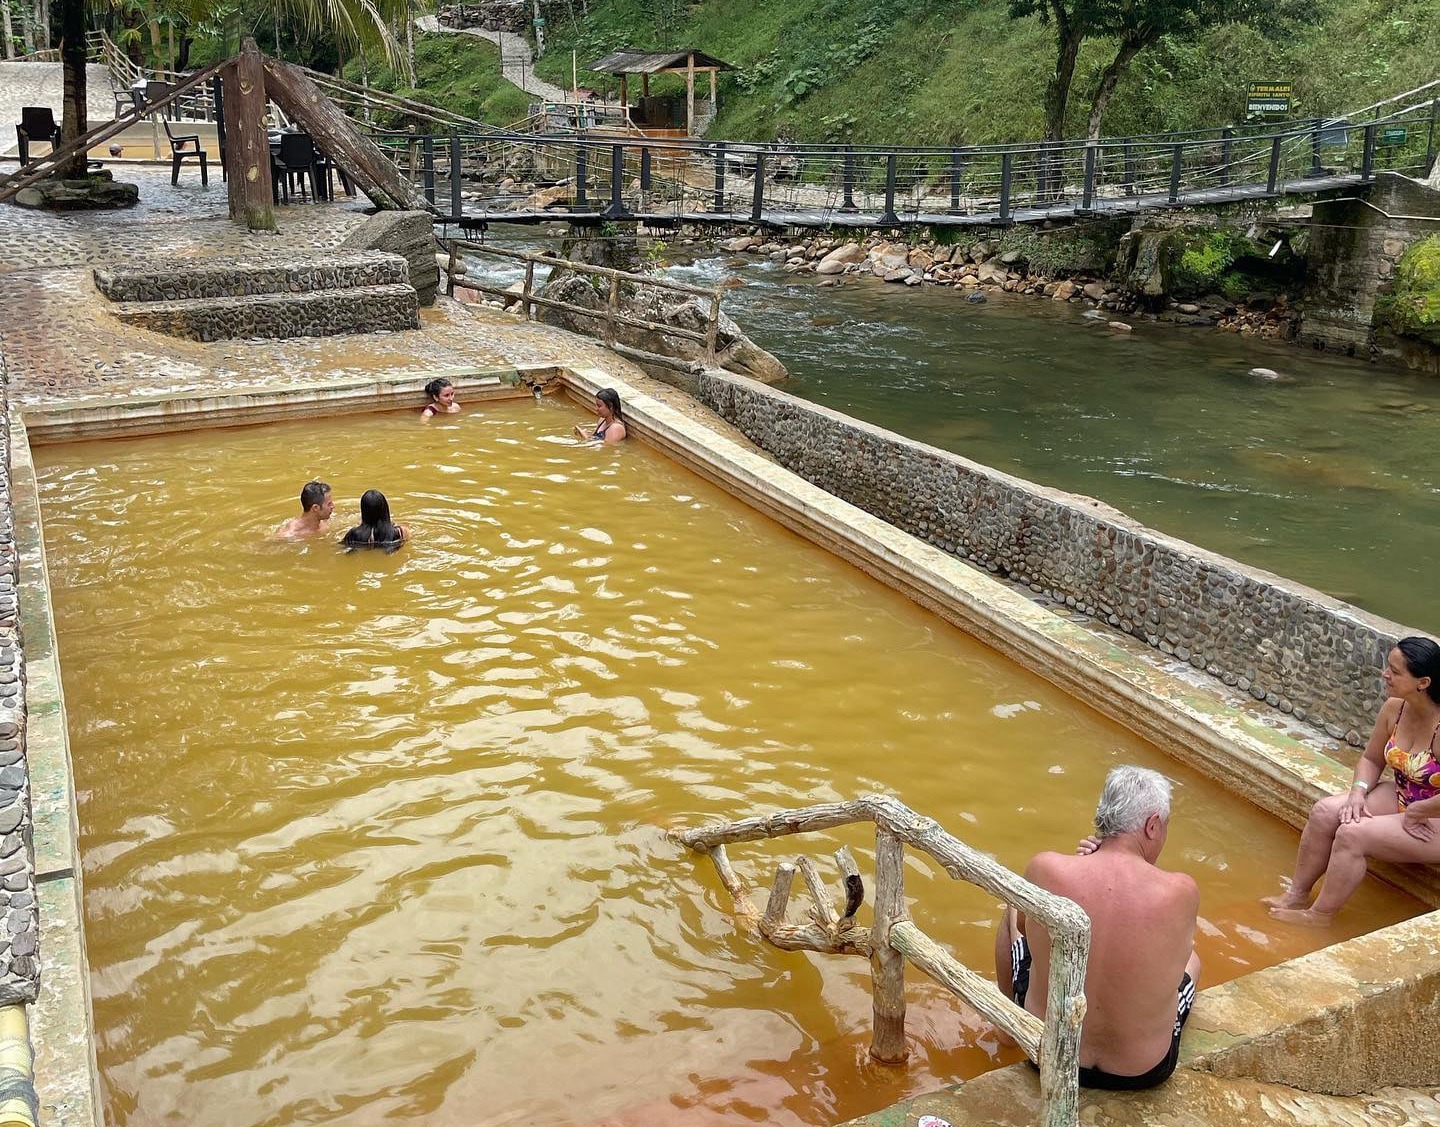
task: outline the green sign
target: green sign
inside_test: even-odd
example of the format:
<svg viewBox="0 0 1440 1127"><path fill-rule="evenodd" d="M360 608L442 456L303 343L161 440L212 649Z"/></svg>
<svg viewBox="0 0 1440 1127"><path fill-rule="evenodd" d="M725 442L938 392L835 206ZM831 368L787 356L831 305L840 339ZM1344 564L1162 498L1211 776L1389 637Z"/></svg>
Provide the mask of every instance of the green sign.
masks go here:
<svg viewBox="0 0 1440 1127"><path fill-rule="evenodd" d="M1400 145L1405 143L1408 136L1407 129L1399 127L1391 127L1383 130L1380 136L1380 143L1384 145Z"/></svg>
<svg viewBox="0 0 1440 1127"><path fill-rule="evenodd" d="M1289 81L1276 81L1252 82L1247 93L1247 115L1283 115L1291 112L1291 102L1293 94L1293 84Z"/></svg>

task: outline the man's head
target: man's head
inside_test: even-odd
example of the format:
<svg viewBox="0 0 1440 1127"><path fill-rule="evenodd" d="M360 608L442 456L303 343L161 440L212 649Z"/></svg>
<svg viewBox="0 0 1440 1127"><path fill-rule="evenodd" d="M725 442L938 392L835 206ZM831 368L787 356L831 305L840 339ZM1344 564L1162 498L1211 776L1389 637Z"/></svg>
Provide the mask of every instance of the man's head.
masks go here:
<svg viewBox="0 0 1440 1127"><path fill-rule="evenodd" d="M1170 814L1171 782L1156 771L1131 765L1113 768L1107 777L1096 811L1095 825L1098 836L1105 839L1131 834L1139 836L1143 854L1153 863L1164 843Z"/></svg>
<svg viewBox="0 0 1440 1127"><path fill-rule="evenodd" d="M318 509L318 519L322 521L330 519L334 506L331 488L328 484L317 480L313 480L306 483L302 489L300 497L303 512L307 514Z"/></svg>

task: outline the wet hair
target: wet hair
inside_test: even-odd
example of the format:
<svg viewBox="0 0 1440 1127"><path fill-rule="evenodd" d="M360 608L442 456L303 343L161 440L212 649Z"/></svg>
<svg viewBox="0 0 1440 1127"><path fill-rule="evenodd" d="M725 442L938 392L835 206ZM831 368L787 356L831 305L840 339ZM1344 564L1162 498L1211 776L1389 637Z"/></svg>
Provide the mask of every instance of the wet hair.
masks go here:
<svg viewBox="0 0 1440 1127"><path fill-rule="evenodd" d="M620 399L617 392L611 388L602 388L596 392L595 398L606 405L611 411L615 420L624 423L623 412Z"/></svg>
<svg viewBox="0 0 1440 1127"><path fill-rule="evenodd" d="M403 535L399 526L392 522L388 501L380 491L372 489L363 494L360 501L361 523L347 531L342 541L343 546L353 548L368 547L397 548L403 541Z"/></svg>
<svg viewBox="0 0 1440 1127"><path fill-rule="evenodd" d="M438 377L426 383L424 390L426 394L431 402L437 402L441 392L444 388L452 386L451 380L446 377Z"/></svg>
<svg viewBox="0 0 1440 1127"><path fill-rule="evenodd" d="M1424 636L1407 636L1396 643L1395 648L1400 651L1406 667L1411 676L1418 678L1429 677L1431 680L1426 692L1433 702L1440 703L1440 644Z"/></svg>
<svg viewBox="0 0 1440 1127"><path fill-rule="evenodd" d="M311 480L303 486L300 495L300 501L303 512L308 512L312 506L323 504L326 495L332 492L330 484L317 480Z"/></svg>
<svg viewBox="0 0 1440 1127"><path fill-rule="evenodd" d="M1108 774L1096 809L1095 828L1102 839L1138 831L1152 814L1159 814L1162 820L1168 820L1170 813L1171 782L1157 771L1131 765L1115 767Z"/></svg>

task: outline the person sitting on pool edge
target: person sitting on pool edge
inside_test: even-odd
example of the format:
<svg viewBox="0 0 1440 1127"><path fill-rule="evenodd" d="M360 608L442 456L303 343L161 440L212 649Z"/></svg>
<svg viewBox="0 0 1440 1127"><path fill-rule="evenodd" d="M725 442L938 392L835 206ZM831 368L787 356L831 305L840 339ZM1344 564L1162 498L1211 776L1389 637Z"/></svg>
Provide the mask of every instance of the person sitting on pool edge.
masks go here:
<svg viewBox="0 0 1440 1127"><path fill-rule="evenodd" d="M577 436L584 440L615 444L625 439L628 434L618 393L610 388L602 388L595 395L595 410L598 417L597 423L593 431L588 432L578 424L573 428Z"/></svg>
<svg viewBox="0 0 1440 1127"><path fill-rule="evenodd" d="M428 382L424 388L428 401L421 411L422 420L426 421L438 414L458 413L462 409L455 398L456 393L452 382L446 377L438 377Z"/></svg>
<svg viewBox="0 0 1440 1127"><path fill-rule="evenodd" d="M302 539L326 531L334 506L331 487L322 481L312 480L303 485L300 495L302 514L283 523L275 534L276 538L294 540Z"/></svg>
<svg viewBox="0 0 1440 1127"><path fill-rule="evenodd" d="M361 523L347 531L341 541L342 546L348 548L380 548L392 551L398 548L410 538L408 527L392 522L387 498L380 491L372 489L363 494L360 501Z"/></svg>
<svg viewBox="0 0 1440 1127"><path fill-rule="evenodd" d="M1035 885L1076 902L1091 919L1091 943L1084 989L1087 1004L1080 1048L1079 1084L1092 1089L1135 1090L1157 1086L1169 1077L1176 1066L1182 1030L1195 995L1200 963L1193 949L1199 898L1193 878L1161 869L1156 863L1168 833L1171 784L1162 774L1135 766L1120 766L1109 772L1095 814L1096 836L1082 840L1075 856L1043 851L1032 860L1023 875ZM997 983L1016 1003L1043 1020L1045 1016L1051 945L1046 929L1028 922L1012 908L1002 917L995 950Z"/></svg>

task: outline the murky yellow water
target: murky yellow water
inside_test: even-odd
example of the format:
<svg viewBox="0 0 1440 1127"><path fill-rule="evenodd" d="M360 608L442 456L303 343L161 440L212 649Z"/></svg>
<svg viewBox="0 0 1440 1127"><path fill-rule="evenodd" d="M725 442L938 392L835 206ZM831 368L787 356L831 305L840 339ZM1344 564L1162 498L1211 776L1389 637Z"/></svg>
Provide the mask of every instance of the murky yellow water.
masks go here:
<svg viewBox="0 0 1440 1127"><path fill-rule="evenodd" d="M420 426L413 415L392 415L46 448L37 451L80 806L99 1053L113 1123L232 1127L422 1121L428 1125L829 1123L1008 1060L989 1031L912 972L910 1028L917 1056L904 1072L867 1064L868 974L861 960L779 953L736 933L710 866L665 842L660 828L887 790L1015 867L1039 847L1067 848L1085 832L1104 770L1122 760L1159 766L1179 782L1167 861L1201 881L1208 982L1416 912L1416 903L1372 882L1329 936L1276 930L1255 904L1291 861L1297 837L1043 682L640 445L578 449L566 438L578 409L527 401ZM337 539L367 486L383 488L415 541L397 554L341 554L330 540L295 546L266 540L310 475L335 485ZM916 860L906 873L917 921L973 966L988 968L995 904ZM852 843L868 873L871 844L860 832L734 850L737 868L767 885L773 863L803 847L823 862L839 840Z"/></svg>

